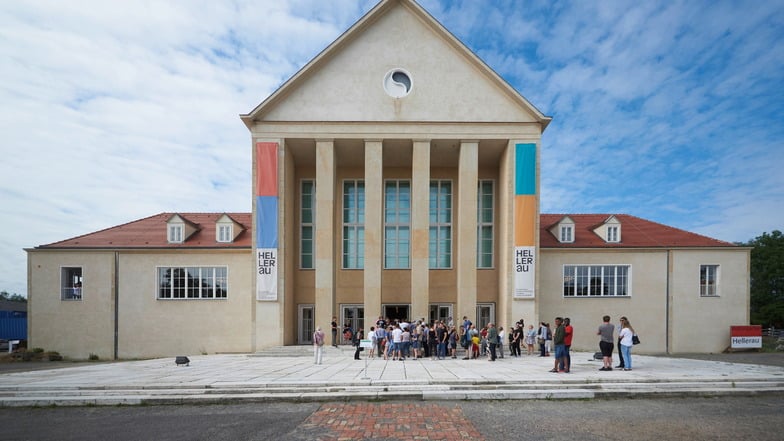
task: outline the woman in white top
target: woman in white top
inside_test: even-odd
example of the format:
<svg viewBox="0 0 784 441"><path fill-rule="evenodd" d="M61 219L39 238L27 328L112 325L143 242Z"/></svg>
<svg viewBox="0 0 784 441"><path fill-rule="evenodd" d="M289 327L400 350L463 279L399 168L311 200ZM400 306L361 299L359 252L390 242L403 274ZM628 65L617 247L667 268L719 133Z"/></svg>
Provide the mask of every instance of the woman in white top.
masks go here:
<svg viewBox="0 0 784 441"><path fill-rule="evenodd" d="M633 336L635 332L626 317L621 317L621 329L619 334L621 350L623 355L624 363L623 371L628 371L632 370L631 349L633 345Z"/></svg>

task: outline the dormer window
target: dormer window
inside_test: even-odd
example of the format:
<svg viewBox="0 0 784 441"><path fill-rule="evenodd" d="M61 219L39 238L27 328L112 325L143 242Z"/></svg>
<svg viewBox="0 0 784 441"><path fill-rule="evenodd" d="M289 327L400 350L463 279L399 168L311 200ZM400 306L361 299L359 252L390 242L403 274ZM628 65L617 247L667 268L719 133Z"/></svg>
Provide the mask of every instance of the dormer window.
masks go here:
<svg viewBox="0 0 784 441"><path fill-rule="evenodd" d="M186 242L191 235L198 231L198 225L191 222L184 217L178 214L173 214L167 221L167 239L168 243L179 244Z"/></svg>
<svg viewBox="0 0 784 441"><path fill-rule="evenodd" d="M170 224L168 228L168 243L183 243L183 225L172 225Z"/></svg>
<svg viewBox="0 0 784 441"><path fill-rule="evenodd" d="M549 228L550 233L557 238L560 243L575 243L575 223L569 216L565 216Z"/></svg>
<svg viewBox="0 0 784 441"><path fill-rule="evenodd" d="M607 243L620 243L622 234L621 229L621 221L614 215L612 215L603 222L594 228L593 231Z"/></svg>
<svg viewBox="0 0 784 441"><path fill-rule="evenodd" d="M244 229L242 225L236 222L232 217L227 214L223 214L216 220L215 227L215 240L219 243L232 243Z"/></svg>
<svg viewBox="0 0 784 441"><path fill-rule="evenodd" d="M560 228L560 236L559 240L563 243L570 243L574 241L573 225L562 225Z"/></svg>
<svg viewBox="0 0 784 441"><path fill-rule="evenodd" d="M222 242L226 243L228 242L232 242L233 238L233 224L226 224L224 225L217 225L217 236L216 238L217 242Z"/></svg>

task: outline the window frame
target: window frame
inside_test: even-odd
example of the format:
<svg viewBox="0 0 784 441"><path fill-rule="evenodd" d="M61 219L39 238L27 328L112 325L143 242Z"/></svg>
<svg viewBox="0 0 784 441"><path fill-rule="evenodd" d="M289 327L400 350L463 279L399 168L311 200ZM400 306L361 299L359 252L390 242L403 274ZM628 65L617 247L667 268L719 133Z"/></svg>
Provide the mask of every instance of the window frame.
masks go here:
<svg viewBox="0 0 784 441"><path fill-rule="evenodd" d="M606 232L607 236L607 242L612 243L616 243L620 242L620 227L616 225L609 225Z"/></svg>
<svg viewBox="0 0 784 441"><path fill-rule="evenodd" d="M559 241L562 243L574 243L574 224L563 224L565 225L560 225L559 230Z"/></svg>
<svg viewBox="0 0 784 441"><path fill-rule="evenodd" d="M174 224L169 224L167 228L167 238L169 243L183 243L184 229L184 225L179 223Z"/></svg>
<svg viewBox="0 0 784 441"><path fill-rule="evenodd" d="M342 211L341 218L342 222L341 235L341 268L344 270L364 269L364 244L365 222L365 205L366 199L364 179L344 179L342 182ZM352 184L355 190L354 194L355 196L354 207L346 207L347 196L347 185ZM354 232L354 239L347 238L347 232ZM347 250L347 244L352 248Z"/></svg>
<svg viewBox="0 0 784 441"><path fill-rule="evenodd" d="M315 179L302 179L299 186L300 192L299 204L300 206L299 218L300 222L299 241L299 268L305 270L311 270L315 269L315 236L316 202L316 183ZM304 207L305 197L306 197L305 188L306 183L311 185L310 200L311 205L309 209ZM310 231L310 253L305 253L305 231ZM305 221L305 214L306 210L310 210L310 222ZM310 265L305 264L305 256L310 256Z"/></svg>
<svg viewBox="0 0 784 441"><path fill-rule="evenodd" d="M411 181L406 179L389 179L384 181L384 236L383 265L384 269L410 269L411 261ZM395 205L391 204L388 191L389 185L394 185ZM404 194L401 190L401 184L407 185L407 207L402 206L405 201ZM394 231L394 237L390 237L389 232ZM405 232L405 237L401 237L401 232ZM395 251L389 254L390 248Z"/></svg>
<svg viewBox="0 0 784 441"><path fill-rule="evenodd" d="M431 179L429 185L429 214L428 257L429 269L453 269L453 257L454 253L452 233L454 201L454 187L452 179ZM448 207L442 207L440 202L441 189L444 184L449 184L448 201ZM440 243L445 243L446 252L440 253ZM447 220L443 222L439 221L441 217L442 213L446 213ZM441 263L442 256L445 256L448 260L447 264ZM436 185L435 199L433 196L433 185ZM441 233L446 231L446 237L441 237ZM436 233L434 239L434 230ZM435 208L433 203L435 200Z"/></svg>
<svg viewBox="0 0 784 441"><path fill-rule="evenodd" d="M491 179L478 179L477 200L477 269L494 269L494 259L495 243L494 236L495 230L494 226L495 212L495 181ZM482 233L485 229L489 229L490 233L490 249L489 253L483 253L482 244L484 240ZM489 196L491 201L489 209L483 205L483 184L489 184L490 188ZM484 221L483 211L490 211L490 221ZM483 256L489 256L489 264L483 264Z"/></svg>
<svg viewBox="0 0 784 441"><path fill-rule="evenodd" d="M156 291L155 296L156 300L224 300L228 299L229 291L229 269L228 265L188 265L170 266L162 265L156 267L155 276L156 274ZM164 287L161 283L162 281L162 271L170 270L170 274L174 274L176 270L181 270L176 279L181 279L186 283L181 287L175 286L174 277L169 276L169 286L165 288L170 292L168 296L162 295ZM198 286L188 284L192 277L192 270L198 270ZM201 282L206 279L211 281L211 286L205 287ZM202 275L202 271L206 269L211 269L211 275ZM219 296L219 288L223 290L223 295Z"/></svg>
<svg viewBox="0 0 784 441"><path fill-rule="evenodd" d="M628 298L632 296L632 264L563 264L562 269L562 297L567 298ZM608 277L612 277L613 283L611 295L606 284ZM610 275L604 273L607 268L614 268L614 274ZM567 275L567 268L575 268L571 273ZM617 293L624 288L626 293L619 294ZM571 287L566 284L568 279L571 283ZM582 289L586 290L584 294L579 293ZM597 274L593 271L597 269L601 271ZM625 269L622 275L619 269ZM595 284L598 279L599 285Z"/></svg>
<svg viewBox="0 0 784 441"><path fill-rule="evenodd" d="M720 287L720 264L700 264L699 269L699 293L701 298L708 297L720 297L719 289ZM708 278L712 276L713 282L714 283L706 282L702 273L710 273L706 270L712 270L712 274L706 274Z"/></svg>
<svg viewBox="0 0 784 441"><path fill-rule="evenodd" d="M228 222L224 223L218 223L216 226L216 242L221 243L231 243L233 240L233 224Z"/></svg>
<svg viewBox="0 0 784 441"><path fill-rule="evenodd" d="M68 266L60 266L60 301L81 301L83 298L83 285L84 279L83 266L76 266L78 265ZM71 278L67 287L65 284L67 278Z"/></svg>

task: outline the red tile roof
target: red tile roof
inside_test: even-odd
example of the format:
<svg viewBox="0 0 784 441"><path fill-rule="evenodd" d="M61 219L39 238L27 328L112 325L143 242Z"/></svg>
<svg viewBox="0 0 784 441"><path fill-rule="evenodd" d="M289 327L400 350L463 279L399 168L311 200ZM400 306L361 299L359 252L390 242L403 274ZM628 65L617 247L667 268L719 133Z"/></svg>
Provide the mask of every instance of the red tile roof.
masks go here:
<svg viewBox="0 0 784 441"><path fill-rule="evenodd" d="M169 249L186 248L251 248L252 243L251 222L251 213L160 213L156 215L106 229L46 245L42 245L36 248L165 248ZM173 215L178 215L196 226L199 229L182 243L169 243L167 239L167 222ZM216 242L216 221L224 214L243 226L243 231L230 243Z"/></svg>
<svg viewBox="0 0 784 441"><path fill-rule="evenodd" d="M37 247L40 248L170 248L252 248L251 213L160 213L153 216L73 238ZM614 215L621 222L621 243L608 243L592 231L612 215L608 214L540 214L540 247L545 248L649 248L672 247L732 247L736 245L625 214ZM198 226L199 230L181 244L168 243L167 238L166 221L176 214ZM220 243L216 241L215 230L216 222L223 214L227 214L245 228L232 243ZM560 243L549 229L566 216L575 222L575 241L571 243Z"/></svg>
<svg viewBox="0 0 784 441"><path fill-rule="evenodd" d="M732 243L718 240L626 214L540 214L540 247L545 248L635 248L688 247L735 247ZM620 231L621 241L617 243L607 243L593 231L612 216L620 222ZM560 243L557 237L548 230L567 216L574 222L574 243Z"/></svg>

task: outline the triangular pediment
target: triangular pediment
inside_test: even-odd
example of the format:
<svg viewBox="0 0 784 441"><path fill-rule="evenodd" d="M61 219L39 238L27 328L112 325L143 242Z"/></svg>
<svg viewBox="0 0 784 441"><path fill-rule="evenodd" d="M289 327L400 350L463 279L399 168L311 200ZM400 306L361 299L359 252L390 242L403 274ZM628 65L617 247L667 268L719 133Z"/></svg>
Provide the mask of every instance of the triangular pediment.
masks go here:
<svg viewBox="0 0 784 441"><path fill-rule="evenodd" d="M550 120L531 104L422 8L412 0L383 0L346 32L250 113L241 117L250 129L256 121L378 122L492 122L541 123L543 130ZM397 68L410 74L410 94L399 98L391 96L384 87L384 77Z"/></svg>

